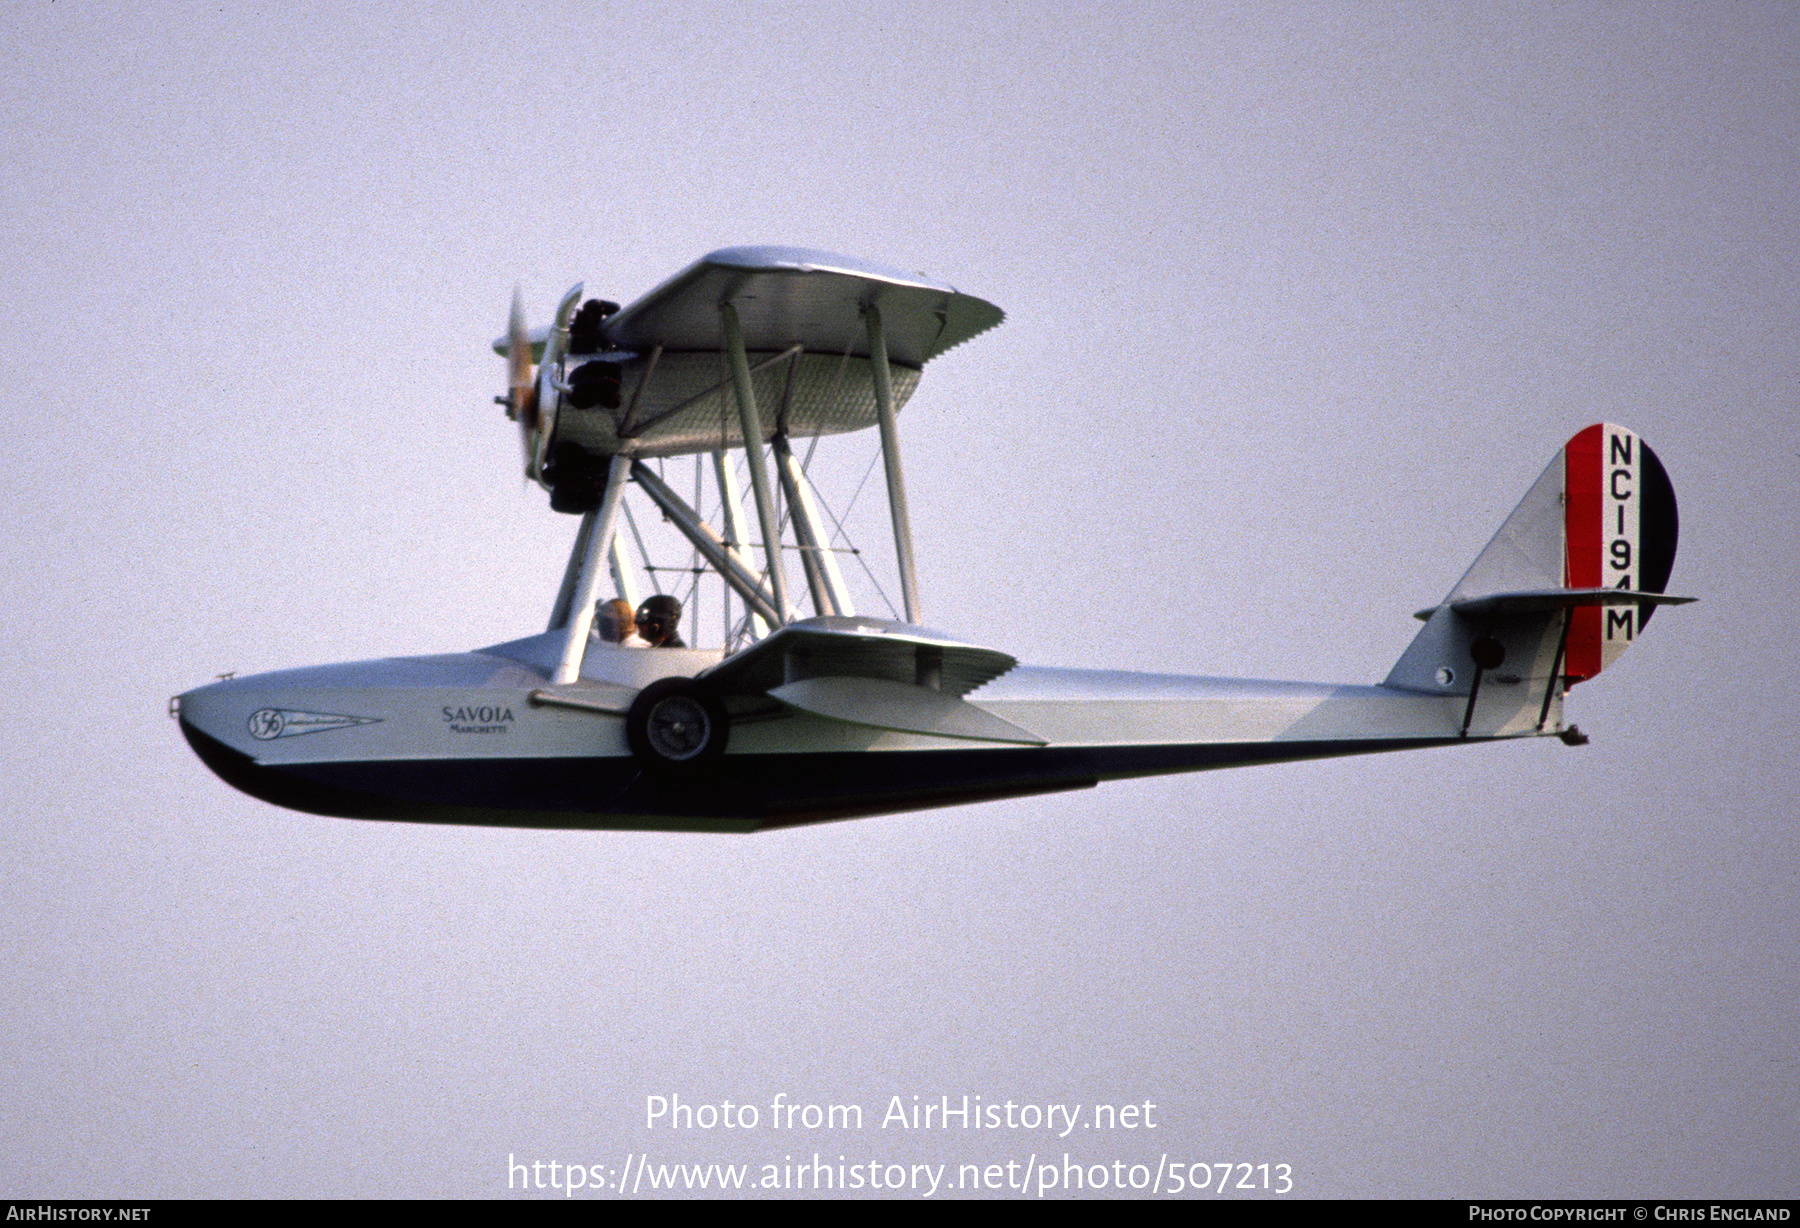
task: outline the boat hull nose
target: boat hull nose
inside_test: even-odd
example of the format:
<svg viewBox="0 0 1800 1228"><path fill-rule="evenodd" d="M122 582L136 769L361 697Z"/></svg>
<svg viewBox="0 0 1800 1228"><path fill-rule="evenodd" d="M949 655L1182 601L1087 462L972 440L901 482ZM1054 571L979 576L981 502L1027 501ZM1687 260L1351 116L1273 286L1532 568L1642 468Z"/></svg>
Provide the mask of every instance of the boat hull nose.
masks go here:
<svg viewBox="0 0 1800 1228"><path fill-rule="evenodd" d="M250 756L219 740L183 716L178 720L183 736L200 761L222 781L253 798L287 809L334 817L382 819L409 818L406 807L394 801L314 782L275 767L261 766Z"/></svg>

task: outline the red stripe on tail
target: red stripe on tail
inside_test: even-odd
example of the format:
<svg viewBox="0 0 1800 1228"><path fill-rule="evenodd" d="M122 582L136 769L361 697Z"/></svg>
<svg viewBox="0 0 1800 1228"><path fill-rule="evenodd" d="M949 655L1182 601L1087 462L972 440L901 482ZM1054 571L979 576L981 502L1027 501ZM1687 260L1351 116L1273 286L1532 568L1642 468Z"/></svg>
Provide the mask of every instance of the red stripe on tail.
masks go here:
<svg viewBox="0 0 1800 1228"><path fill-rule="evenodd" d="M1602 520L1604 494L1602 481L1605 427L1598 423L1579 432L1565 447L1565 588L1591 588L1603 585ZM1602 665L1601 647L1603 607L1590 606L1571 609L1568 614L1571 621L1563 669L1571 684L1598 675Z"/></svg>

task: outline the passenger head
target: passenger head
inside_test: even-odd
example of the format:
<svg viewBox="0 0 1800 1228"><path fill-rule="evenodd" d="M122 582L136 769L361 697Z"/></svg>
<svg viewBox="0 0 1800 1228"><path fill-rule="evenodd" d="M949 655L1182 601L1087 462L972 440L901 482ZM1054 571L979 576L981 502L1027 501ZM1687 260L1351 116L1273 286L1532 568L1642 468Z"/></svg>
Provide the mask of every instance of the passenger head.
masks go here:
<svg viewBox="0 0 1800 1228"><path fill-rule="evenodd" d="M596 610L596 625L600 638L606 642L621 643L631 635L634 628L635 621L631 605L620 597L598 603Z"/></svg>
<svg viewBox="0 0 1800 1228"><path fill-rule="evenodd" d="M653 646L661 646L677 638L677 628L682 609L680 602L672 596L660 594L647 598L639 607L636 614L636 626L639 634Z"/></svg>

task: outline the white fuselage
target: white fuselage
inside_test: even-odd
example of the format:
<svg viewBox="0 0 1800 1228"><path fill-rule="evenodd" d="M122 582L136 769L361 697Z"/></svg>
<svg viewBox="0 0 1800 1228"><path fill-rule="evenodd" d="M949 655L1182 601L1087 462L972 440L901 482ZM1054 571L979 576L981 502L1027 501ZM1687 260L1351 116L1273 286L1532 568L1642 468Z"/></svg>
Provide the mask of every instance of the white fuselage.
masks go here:
<svg viewBox="0 0 1800 1228"><path fill-rule="evenodd" d="M548 633L469 653L390 659L285 671L220 681L180 696L179 718L203 758L230 782L268 800L324 813L448 821L587 827L753 827L1091 785L1102 779L1440 744L1458 740L1467 699L1384 687L1269 682L1019 666L968 694L965 703L1035 737L1038 746L886 728L799 710L767 698L732 713L729 744L717 762L682 775L643 770L627 742L624 715L635 693L659 678L696 675L721 660L719 651L631 648L591 642L574 683L550 684L564 637ZM1476 730L1481 738L1536 732L1522 719Z"/></svg>

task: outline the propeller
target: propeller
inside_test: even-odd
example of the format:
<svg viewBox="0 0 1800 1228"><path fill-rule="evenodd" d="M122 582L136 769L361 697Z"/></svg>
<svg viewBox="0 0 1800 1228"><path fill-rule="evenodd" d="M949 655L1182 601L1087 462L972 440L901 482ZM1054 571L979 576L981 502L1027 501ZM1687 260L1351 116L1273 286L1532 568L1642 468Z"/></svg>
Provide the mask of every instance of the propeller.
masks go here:
<svg viewBox="0 0 1800 1228"><path fill-rule="evenodd" d="M515 285L509 317L507 350L508 376L508 395L503 399L509 417L520 424L527 478L535 478L536 436L539 422L537 382L534 378L531 343L527 332L520 291Z"/></svg>
<svg viewBox="0 0 1800 1228"><path fill-rule="evenodd" d="M516 286L509 315L506 349L508 368L508 391L505 397L495 398L507 407L508 417L519 423L527 478L543 484L543 468L549 440L553 432L562 387L556 376L567 347L570 322L580 301L583 287L578 283L560 301L554 325L544 339L541 357L533 371L533 340L528 331L519 290Z"/></svg>

